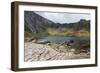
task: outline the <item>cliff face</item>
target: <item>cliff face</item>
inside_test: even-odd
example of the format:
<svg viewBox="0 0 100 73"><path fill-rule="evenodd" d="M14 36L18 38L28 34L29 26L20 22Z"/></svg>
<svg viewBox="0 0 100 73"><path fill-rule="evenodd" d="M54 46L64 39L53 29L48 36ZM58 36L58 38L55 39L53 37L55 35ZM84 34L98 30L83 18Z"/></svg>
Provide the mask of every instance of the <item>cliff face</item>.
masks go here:
<svg viewBox="0 0 100 73"><path fill-rule="evenodd" d="M24 20L25 24L24 22L25 27L25 31L31 32L32 34L36 33L40 33L44 31L46 31L44 30L48 27L52 27L51 26L55 25L55 23L37 14L32 11L25 11L24 14Z"/></svg>

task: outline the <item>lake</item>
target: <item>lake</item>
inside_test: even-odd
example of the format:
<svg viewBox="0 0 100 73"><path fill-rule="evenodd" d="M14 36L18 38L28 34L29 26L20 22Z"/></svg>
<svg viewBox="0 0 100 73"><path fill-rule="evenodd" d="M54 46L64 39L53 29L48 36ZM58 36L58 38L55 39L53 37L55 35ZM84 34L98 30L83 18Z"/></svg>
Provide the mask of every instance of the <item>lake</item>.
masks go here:
<svg viewBox="0 0 100 73"><path fill-rule="evenodd" d="M72 40L76 42L81 41L79 40L83 41L81 40L85 41L83 40L89 40L91 38L89 37L79 37L67 36L69 37L65 36L49 36L45 37L40 37L42 38L38 39L38 42L42 42L49 41L52 43L59 43Z"/></svg>

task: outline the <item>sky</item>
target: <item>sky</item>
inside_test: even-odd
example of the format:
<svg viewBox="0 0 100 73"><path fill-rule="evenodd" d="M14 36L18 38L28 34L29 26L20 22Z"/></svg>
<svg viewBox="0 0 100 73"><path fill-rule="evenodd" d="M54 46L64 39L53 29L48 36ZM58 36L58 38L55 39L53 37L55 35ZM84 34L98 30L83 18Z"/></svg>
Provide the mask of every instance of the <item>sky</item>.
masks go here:
<svg viewBox="0 0 100 73"><path fill-rule="evenodd" d="M39 15L52 21L56 23L72 23L80 21L80 19L83 19L90 20L90 14L86 14L78 13L66 13L52 12L43 12L35 11L35 13Z"/></svg>

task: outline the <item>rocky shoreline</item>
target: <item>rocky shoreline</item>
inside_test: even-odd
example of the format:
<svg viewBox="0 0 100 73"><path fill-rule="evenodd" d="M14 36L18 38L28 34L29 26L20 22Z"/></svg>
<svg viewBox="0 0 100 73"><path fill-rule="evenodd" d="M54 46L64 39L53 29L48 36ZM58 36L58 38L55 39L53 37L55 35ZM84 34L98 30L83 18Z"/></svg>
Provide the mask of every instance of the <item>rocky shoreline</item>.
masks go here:
<svg viewBox="0 0 100 73"><path fill-rule="evenodd" d="M24 60L26 62L41 61L56 60L62 60L77 59L83 59L90 58L90 55L85 54L87 53L74 54L74 49L73 49L69 51L67 51L67 50L62 47L64 46L60 46L60 49L59 49L53 45L53 46L46 44L39 44L32 42L26 42L25 45L25 49L24 53L25 51Z"/></svg>

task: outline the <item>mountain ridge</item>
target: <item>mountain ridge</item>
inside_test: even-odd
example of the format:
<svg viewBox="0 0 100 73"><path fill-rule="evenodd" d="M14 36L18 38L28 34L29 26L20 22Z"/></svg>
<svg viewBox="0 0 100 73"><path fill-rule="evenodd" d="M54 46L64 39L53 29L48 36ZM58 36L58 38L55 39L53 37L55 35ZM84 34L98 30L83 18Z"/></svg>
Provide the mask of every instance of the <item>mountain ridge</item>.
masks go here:
<svg viewBox="0 0 100 73"><path fill-rule="evenodd" d="M44 34L48 34L46 31L47 28L53 28L57 29L64 28L72 29L76 31L83 29L85 29L89 31L90 31L90 20L81 19L81 20L75 23L63 23L65 24L58 23L54 23L54 22L39 15L32 11L25 11L24 14L24 29L25 27L24 31L27 32L32 33L34 35L44 33Z"/></svg>

